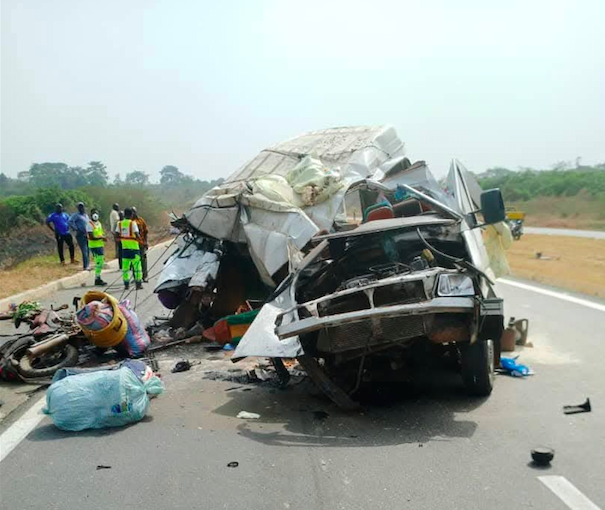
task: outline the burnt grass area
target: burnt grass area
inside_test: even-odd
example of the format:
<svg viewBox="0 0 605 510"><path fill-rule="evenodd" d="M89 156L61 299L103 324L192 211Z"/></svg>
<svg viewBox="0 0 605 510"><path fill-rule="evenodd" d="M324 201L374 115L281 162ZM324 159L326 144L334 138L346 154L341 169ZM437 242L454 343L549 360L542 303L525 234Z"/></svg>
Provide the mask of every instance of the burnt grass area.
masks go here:
<svg viewBox="0 0 605 510"><path fill-rule="evenodd" d="M35 227L25 228L14 232L9 236L0 236L0 269L8 269L35 256L52 254L56 249L56 243L53 234L46 227L40 226Z"/></svg>

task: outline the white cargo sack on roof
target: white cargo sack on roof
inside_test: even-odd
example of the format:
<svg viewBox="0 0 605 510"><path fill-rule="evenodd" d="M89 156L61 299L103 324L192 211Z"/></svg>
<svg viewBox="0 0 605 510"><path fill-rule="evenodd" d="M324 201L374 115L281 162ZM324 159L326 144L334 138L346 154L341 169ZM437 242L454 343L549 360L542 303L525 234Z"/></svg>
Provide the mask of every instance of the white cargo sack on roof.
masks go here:
<svg viewBox="0 0 605 510"><path fill-rule="evenodd" d="M341 176L338 170L326 168L318 158L310 156L306 156L287 174L286 179L289 184L297 195L298 203L301 207L309 206L321 203L328 199L342 187Z"/></svg>
<svg viewBox="0 0 605 510"><path fill-rule="evenodd" d="M261 195L270 201L284 204L291 207L295 205L295 199L293 189L284 177L277 175L268 175L261 177L252 182L252 189L253 195Z"/></svg>

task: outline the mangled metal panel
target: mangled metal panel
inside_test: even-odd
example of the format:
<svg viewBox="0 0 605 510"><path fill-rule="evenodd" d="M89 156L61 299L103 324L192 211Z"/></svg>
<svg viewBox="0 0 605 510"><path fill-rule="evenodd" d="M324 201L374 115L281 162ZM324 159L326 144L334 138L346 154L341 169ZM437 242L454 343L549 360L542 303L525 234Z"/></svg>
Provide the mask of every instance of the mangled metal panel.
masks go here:
<svg viewBox="0 0 605 510"><path fill-rule="evenodd" d="M329 167L339 166L343 169L349 163L350 172L358 173L361 178L369 176L384 161L403 154L404 145L398 137L394 128L390 126L359 126L357 127L342 127L308 132L275 145L263 150L252 160L231 175L224 183L229 184L249 180L265 175L285 175L296 166L301 158L310 154L316 155Z"/></svg>
<svg viewBox="0 0 605 510"><path fill-rule="evenodd" d="M189 281L200 267L210 262L209 257L209 253L196 244L193 240L180 236L177 241L177 248L173 254L168 258L156 284L155 292L160 290L178 286Z"/></svg>
<svg viewBox="0 0 605 510"><path fill-rule="evenodd" d="M284 340L280 340L275 333L275 324L277 317L283 314L285 310L291 308L293 303L288 293L284 292L276 299L263 305L261 310L239 343L234 354L234 359L257 356L268 357L294 358L304 354L298 336L293 336ZM289 319L286 315L283 323L287 323Z"/></svg>
<svg viewBox="0 0 605 510"><path fill-rule="evenodd" d="M495 280L495 275L489 264L489 257L484 243L481 229L475 227L477 223L476 212L480 206L480 199L481 189L475 179L460 162L454 159L451 163L447 179L447 190L459 212L464 216L464 223L461 233L467 246L473 265L486 273L489 278ZM483 281L482 285L486 286L488 282Z"/></svg>
<svg viewBox="0 0 605 510"><path fill-rule="evenodd" d="M398 185L407 185L413 188L430 193L431 196L449 207L453 206L452 198L446 194L444 190L434 177L425 161L418 161L406 169L402 164L406 159L401 157L386 162L375 175L373 180L377 180L390 189L396 189Z"/></svg>
<svg viewBox="0 0 605 510"><path fill-rule="evenodd" d="M271 277L293 256L299 252L320 229L331 230L335 220L344 213L343 204L345 193L351 183L372 175L388 160L403 156L403 145L392 126L346 127L309 132L266 149L250 162L232 175L221 185L207 192L184 216L194 230L216 239L247 244L251 255L265 283L271 284ZM299 188L287 179L295 168L311 155L327 168L325 180L327 188L324 194L316 183L307 187L312 191L319 190L318 204L301 194L306 188L304 184Z"/></svg>

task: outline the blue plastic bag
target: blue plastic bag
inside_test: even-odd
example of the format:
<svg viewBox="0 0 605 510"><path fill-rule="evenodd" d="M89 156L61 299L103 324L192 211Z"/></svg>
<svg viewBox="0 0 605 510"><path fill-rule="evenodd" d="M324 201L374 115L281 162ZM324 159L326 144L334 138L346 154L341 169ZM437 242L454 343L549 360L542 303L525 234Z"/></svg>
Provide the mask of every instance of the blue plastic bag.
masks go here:
<svg viewBox="0 0 605 510"><path fill-rule="evenodd" d="M514 377L524 377L532 374L530 368L525 365L519 364L517 362L518 356L514 358L501 357L500 362L502 369L506 371L510 375Z"/></svg>
<svg viewBox="0 0 605 510"><path fill-rule="evenodd" d="M149 405L149 395L160 395L164 389L163 384L156 375L145 382L141 381L130 368L124 366L117 370L106 370L70 375L52 383L46 394L46 408L42 411L50 416L56 426L62 430L77 431L91 428L96 429L122 426L139 421L146 415Z"/></svg>

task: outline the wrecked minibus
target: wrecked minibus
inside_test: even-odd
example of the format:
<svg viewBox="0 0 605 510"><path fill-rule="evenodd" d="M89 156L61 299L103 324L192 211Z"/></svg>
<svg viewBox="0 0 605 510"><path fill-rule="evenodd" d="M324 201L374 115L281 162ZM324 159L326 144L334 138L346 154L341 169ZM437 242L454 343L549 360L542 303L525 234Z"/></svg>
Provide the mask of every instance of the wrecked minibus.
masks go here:
<svg viewBox="0 0 605 510"><path fill-rule="evenodd" d="M401 370L420 352L456 359L466 390L475 395L489 395L493 387L494 365L503 328L503 302L494 292L494 274L482 235L482 229L505 221L505 209L499 190L482 191L472 175L455 159L443 184L437 182L424 161L411 163L393 126L364 127L335 128L309 132L266 149L223 182L202 196L184 216L172 222L181 231L176 252L167 260L155 290L164 305L175 309L172 324L187 327L199 319L202 296L213 293L212 313L217 319L235 313L244 302L254 301L263 304L236 347L233 360L254 356L271 358L279 367L282 358L297 358L309 376L337 405L350 410L358 405L354 397L361 384L372 380L372 374Z"/></svg>

